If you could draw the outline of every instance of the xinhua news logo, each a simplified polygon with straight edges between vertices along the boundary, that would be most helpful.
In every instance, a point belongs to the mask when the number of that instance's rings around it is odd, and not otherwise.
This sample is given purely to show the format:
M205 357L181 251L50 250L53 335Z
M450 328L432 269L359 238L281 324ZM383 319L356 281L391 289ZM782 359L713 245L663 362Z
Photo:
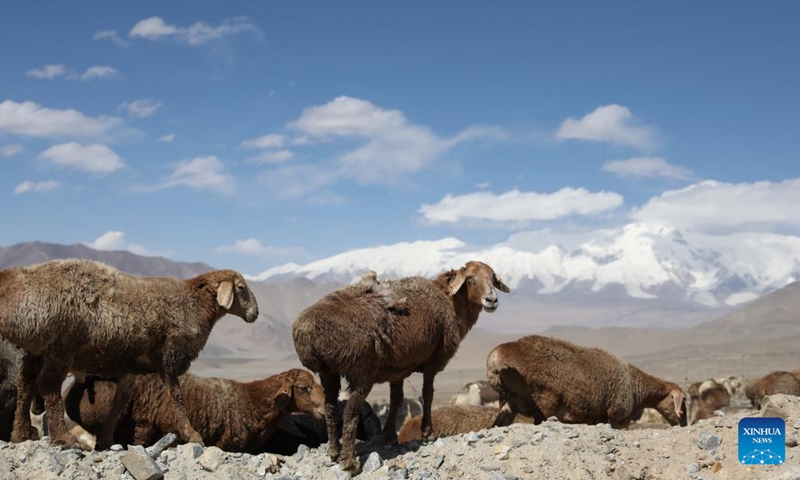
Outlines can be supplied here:
M739 422L738 445L738 454L740 463L748 465L771 465L782 464L785 460L785 421L780 418L742 418Z

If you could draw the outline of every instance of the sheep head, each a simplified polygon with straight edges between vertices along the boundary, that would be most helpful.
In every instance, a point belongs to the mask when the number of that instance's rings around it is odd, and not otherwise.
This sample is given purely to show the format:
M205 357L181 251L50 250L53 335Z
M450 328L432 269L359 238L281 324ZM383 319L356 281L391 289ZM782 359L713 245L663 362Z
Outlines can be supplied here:
M311 414L318 418L320 418L324 412L324 391L321 385L316 382L312 374L305 370L301 369L294 369L283 373L282 376L281 385L274 399L275 408L285 413L298 412Z
M259 314L259 309L255 296L240 273L232 270L217 270L204 275L204 281L200 282L198 286L209 289L215 293L218 307L222 314L231 314L239 317L250 323L256 320Z
M676 384L670 382L670 392L657 404L656 409L671 425L687 426L687 419L686 396L682 389Z
M490 313L495 311L498 307L499 303L495 288L506 293L510 292L509 287L498 277L490 266L484 263L476 261L470 261L466 265L455 272L448 284L450 296L455 295L463 288L467 288L467 294L470 304L477 305L481 305L485 311Z

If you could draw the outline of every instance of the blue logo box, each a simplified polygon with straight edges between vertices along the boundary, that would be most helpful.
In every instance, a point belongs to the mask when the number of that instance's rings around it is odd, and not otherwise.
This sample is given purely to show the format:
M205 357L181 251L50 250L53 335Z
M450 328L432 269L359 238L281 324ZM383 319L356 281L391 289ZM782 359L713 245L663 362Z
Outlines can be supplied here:
M738 436L738 455L740 463L748 465L771 465L782 464L785 460L785 421L780 418L743 418L739 421Z

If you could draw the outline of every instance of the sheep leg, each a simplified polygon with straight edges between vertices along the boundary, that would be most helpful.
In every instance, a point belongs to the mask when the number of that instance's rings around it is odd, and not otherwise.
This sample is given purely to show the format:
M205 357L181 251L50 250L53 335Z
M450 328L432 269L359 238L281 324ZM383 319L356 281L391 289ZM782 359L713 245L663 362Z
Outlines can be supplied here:
M386 444L392 444L397 442L396 421L399 409L403 401L403 380L398 381L394 381L390 383L390 404L387 419L382 431L383 441Z
M189 420L183 405L183 399L179 381L177 376L173 375L164 379L168 386L174 411L174 417L177 424L178 434L182 441L204 445L202 437L192 426Z
M127 406L130 400L131 393L131 389L134 379L133 375L124 375L117 379L116 389L110 413L108 417L101 427L96 437L95 450L103 450L107 449L114 444L114 433L119 419L123 411Z
M320 379L325 395L325 417L328 437L329 455L332 461L337 461L340 454L340 449L337 424L337 410L338 398L341 386L339 375L326 374L320 373Z
M434 380L436 371L432 369L425 369L423 372L423 410L421 426L422 439L426 442L430 441L433 434L433 430L431 420L431 411L434 389Z
M39 390L44 400L46 415L49 423L48 427L54 443L68 448L81 447L75 437L67 431L64 419L64 402L61 396L61 387L66 378L72 363L72 357L55 354L48 354L44 360L43 366L37 382Z
M512 424L517 414L516 409L512 405L513 402L507 400L500 410L493 425L493 427L507 426Z
M31 425L30 410L35 392L38 396L38 390L36 389L37 379L41 371L43 363L42 357L25 352L18 376L17 382L18 386L17 391L17 397L14 421L11 437L11 442L22 442L26 440L34 440L38 439L38 431Z
M372 388L372 385L354 384L351 378L347 378L350 386L350 397L347 402L344 410L343 419L343 426L340 466L343 470L355 473L360 467L359 461L355 454L355 439L358 427L360 407L365 400Z

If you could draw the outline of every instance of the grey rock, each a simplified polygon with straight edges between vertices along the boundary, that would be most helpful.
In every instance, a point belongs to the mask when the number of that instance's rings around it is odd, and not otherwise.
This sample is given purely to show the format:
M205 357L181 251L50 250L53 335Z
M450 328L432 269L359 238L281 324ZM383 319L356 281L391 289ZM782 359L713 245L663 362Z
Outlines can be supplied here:
M116 452L121 452L125 449L124 448L121 444L115 444L110 447L110 449L111 451Z
M178 458L183 461L188 461L196 459L200 457L203 453L203 447L196 443L188 443L179 445L176 450Z
M404 468L402 468L397 470L393 472L393 477L398 479L400 480L404 480L408 479L408 470Z
M694 463L686 467L686 473L690 475L694 475L698 473L699 472L701 468L699 464L698 463Z
M439 469L443 464L445 459L443 455L440 455L435 457L432 464L434 468Z
M162 452L176 441L178 439L174 433L168 433L160 439L154 444L146 449L147 453L151 458L156 459L160 456Z
M362 468L363 473L367 473L368 474L374 472L379 469L383 465L383 461L380 456L377 452L372 452L368 457Z
M798 446L798 442L797 437L793 434L790 433L786 435L785 445L790 448Z
M475 432L471 432L466 435L465 440L469 443L474 443L479 441L479 437Z
M426 479L431 477L432 476L431 472L426 469L422 469L418 474L419 478Z
M206 470L212 472L218 469L225 459L225 453L217 447L213 446L206 449L204 453L199 458L200 465Z
M309 452L309 448L305 445L300 445L297 450L293 457L295 461L300 462L304 458L305 454Z
M703 450L711 450L717 448L721 443L721 438L709 431L703 430L700 435L697 442L698 447Z
M127 471L136 480L154 480L163 478L163 473L158 465L147 453L144 447L140 445L129 446L127 451L123 456L121 460Z
M480 469L487 472L499 471L502 468L498 465L494 464L489 464L485 465L480 465Z

